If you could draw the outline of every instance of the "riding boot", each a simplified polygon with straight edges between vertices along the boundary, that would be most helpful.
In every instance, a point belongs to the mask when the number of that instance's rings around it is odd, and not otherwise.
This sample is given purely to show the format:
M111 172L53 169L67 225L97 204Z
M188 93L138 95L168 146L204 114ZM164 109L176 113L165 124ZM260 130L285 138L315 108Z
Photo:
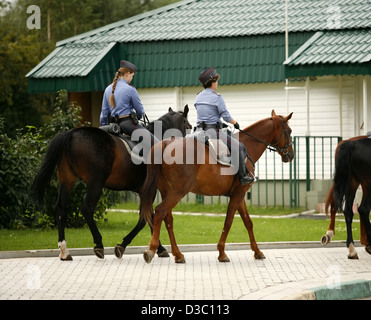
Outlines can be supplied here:
M245 164L246 154L247 153L245 149L245 148L239 150L239 166L238 175L241 185L245 185L249 183L251 184L256 181L256 179L248 175L249 173L247 169Z

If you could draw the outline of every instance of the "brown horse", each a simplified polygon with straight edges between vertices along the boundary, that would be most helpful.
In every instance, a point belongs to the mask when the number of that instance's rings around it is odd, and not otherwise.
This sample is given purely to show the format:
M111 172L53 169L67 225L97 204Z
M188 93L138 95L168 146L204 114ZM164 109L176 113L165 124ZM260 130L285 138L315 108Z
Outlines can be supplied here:
M204 145L189 138L161 141L153 147L151 151L152 161L159 149L165 160L158 164L147 165L147 176L142 189L141 195L140 216L152 224L153 201L155 193L158 187L162 197L162 202L156 207L153 222L153 233L148 250L144 251L144 258L147 263L151 262L158 246L161 224L164 219L170 237L172 253L175 257L176 264L185 262L184 256L177 247L173 230L172 208L189 192L204 195L228 195L230 199L222 235L217 246L219 253L218 261L223 262L230 262L224 250L228 233L231 227L236 210L238 211L249 233L251 248L256 259L265 259L264 255L259 249L253 233L253 225L248 213L244 197L251 184L241 185L231 167L224 167L215 163ZM281 156L283 162L290 162L294 157L291 139L291 130L287 122L292 116L292 112L288 117L277 116L273 109L271 118L264 119L243 130L234 137L244 144L249 153L249 159L245 161L249 172L254 173L254 164L261 156L268 146L274 147ZM174 163L167 162L166 155L173 157ZM181 151L178 156L173 150Z
M335 224L336 214L339 209L335 203L334 192L334 183L329 190L326 197L325 204L325 208L326 214L330 214L330 221L328 229L326 235L322 236L321 241L322 245L326 245L331 242L332 239L335 234ZM340 146L345 142L350 141L357 141L368 137L364 135L360 136L353 137L349 139L340 141L336 148L335 153L335 162L337 159ZM362 220L360 220L360 241L363 245L367 246L367 238L366 231L363 224ZM351 259L355 259L359 258L353 245L349 245L349 252L348 257ZM365 185L361 183L353 187L356 189L361 185L363 193L361 202L363 202L365 197Z
M59 189L58 197L55 209L59 236L60 260L73 260L68 252L65 237L65 231L66 210L68 203L68 199L78 178L84 181L87 185L87 193L81 208L81 212L90 229L95 245L94 252L98 258L104 258L104 249L101 235L94 220L93 215L103 187L113 190L129 190L139 193L146 175L146 164L137 165L133 163L131 156L119 137L111 135L100 129L91 127L81 127L57 134L50 143L40 168L34 180L32 188L34 193L35 201L38 206L42 208L45 191L57 166ZM191 128L187 118L189 109L187 105L182 112L175 112L170 108L168 113L158 119L162 127L160 134L165 134L167 130L176 128L180 131L180 135L185 136L187 129ZM142 218L133 231L126 237L121 245L117 245L115 249L116 256L121 258L125 248L145 225ZM164 253L165 248L160 247L158 254ZM148 130L154 130L150 123ZM163 139L160 135L157 139Z

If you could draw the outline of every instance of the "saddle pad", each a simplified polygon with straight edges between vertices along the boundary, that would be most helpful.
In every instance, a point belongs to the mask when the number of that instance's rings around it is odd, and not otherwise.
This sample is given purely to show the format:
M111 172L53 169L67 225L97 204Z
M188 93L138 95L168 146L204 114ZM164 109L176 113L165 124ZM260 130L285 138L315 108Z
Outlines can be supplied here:
M204 144L209 147L209 150L215 161L220 164L226 166L231 166L230 156L230 152L227 146L222 140L218 139L210 139L208 135L202 130L198 130L186 136L188 138L192 138Z
M118 136L126 148L131 157L136 159L137 160L136 162L140 161L138 162L144 163L146 162L143 157L140 156L133 152L132 153L132 149L140 142L137 142L131 141L130 137L126 135L122 134L118 135Z

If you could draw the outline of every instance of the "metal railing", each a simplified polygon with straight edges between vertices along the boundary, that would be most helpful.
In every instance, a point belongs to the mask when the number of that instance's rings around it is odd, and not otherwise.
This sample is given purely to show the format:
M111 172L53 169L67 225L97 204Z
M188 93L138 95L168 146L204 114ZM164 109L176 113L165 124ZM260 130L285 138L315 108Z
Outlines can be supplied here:
M259 178L259 182L255 183L249 190L246 197L249 204L260 206L305 207L306 192L310 191L312 180L330 180L333 178L334 164L334 156L336 147L342 138L337 136L296 136L292 138L295 157L291 163L283 163L279 154L271 151L267 150L265 152L256 164L256 174ZM221 196L207 197L193 194L189 194L182 199L182 202L188 202L206 204L228 203L229 198ZM139 197L129 197L139 203ZM160 202L159 194L156 198L156 203Z
M289 164L283 164L280 159L279 155L266 151L256 165L256 171L259 178L259 183L253 185L248 196L250 203L260 206L283 206L298 207L305 206L305 193L311 189L311 181L320 179L325 180L330 180L333 178L335 148L342 138L337 136L297 136L292 138L295 155L294 160Z

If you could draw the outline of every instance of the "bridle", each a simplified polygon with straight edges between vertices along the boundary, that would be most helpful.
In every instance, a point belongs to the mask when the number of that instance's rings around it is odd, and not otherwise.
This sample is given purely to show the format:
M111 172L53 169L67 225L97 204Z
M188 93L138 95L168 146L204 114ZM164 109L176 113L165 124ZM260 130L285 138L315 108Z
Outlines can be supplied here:
M275 152L282 153L283 155L287 155L289 151L288 150L289 147L292 146L292 142L290 142L290 135L287 129L286 124L281 118L279 118L281 122L282 126L282 130L279 138L277 142L273 143L268 143L240 129L238 130L241 132L259 142L266 145L268 150ZM285 141L285 145L281 148L279 145L283 137L284 135Z

